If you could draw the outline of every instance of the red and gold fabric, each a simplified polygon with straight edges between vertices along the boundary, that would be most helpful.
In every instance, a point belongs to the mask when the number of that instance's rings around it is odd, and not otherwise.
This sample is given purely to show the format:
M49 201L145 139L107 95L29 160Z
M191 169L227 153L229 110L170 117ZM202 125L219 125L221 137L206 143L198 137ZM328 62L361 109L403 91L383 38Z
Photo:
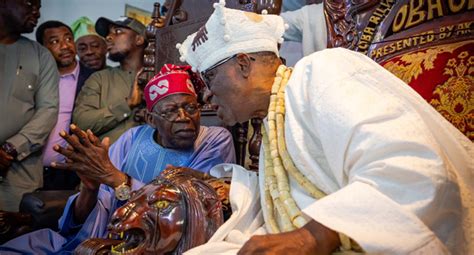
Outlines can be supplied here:
M455 43L440 45L414 51L398 56L392 58L381 63L381 65L411 86L415 90L449 121L474 142L474 40Z

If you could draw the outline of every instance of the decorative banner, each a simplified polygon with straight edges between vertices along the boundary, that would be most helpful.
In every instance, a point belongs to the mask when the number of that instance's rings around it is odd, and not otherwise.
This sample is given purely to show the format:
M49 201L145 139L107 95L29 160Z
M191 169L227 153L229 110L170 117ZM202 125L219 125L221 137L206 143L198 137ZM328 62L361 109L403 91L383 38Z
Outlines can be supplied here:
M340 1L326 0L324 8L328 27L328 47L346 47L366 54L405 82L415 90L441 114L474 142L474 35L473 31L474 13L474 0L370 0L360 1L344 0Z
M431 47L426 49L416 51L395 57L380 64L411 86L414 89L448 120L469 138L474 141L474 41L469 41Z

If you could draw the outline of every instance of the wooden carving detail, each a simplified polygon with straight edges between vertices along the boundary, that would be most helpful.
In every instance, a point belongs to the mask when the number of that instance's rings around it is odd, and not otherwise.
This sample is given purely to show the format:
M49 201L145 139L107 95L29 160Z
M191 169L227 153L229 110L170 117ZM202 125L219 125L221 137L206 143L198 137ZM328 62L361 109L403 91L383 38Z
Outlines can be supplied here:
M248 138L247 140L248 128L248 122L246 122L241 124L237 124L231 128L232 133L233 137L235 150L236 154L236 163L242 166L245 166L245 163L247 146Z
M109 221L107 228L109 238L99 238L87 239L76 248L75 254L138 254L180 254L192 248L207 242L224 221L224 203L228 208L229 186L225 181L212 178L189 168L173 168L162 171L155 179L132 194L127 203L116 209Z
M355 49L359 40L360 36L358 33L358 21L360 21L357 17L362 11L373 7L381 1L375 0L333 0L331 1L325 1L324 10L327 27L328 41L327 48L338 47L342 47L351 49Z
M252 170L258 170L259 157L260 149L262 141L261 127L263 122L262 119L258 118L254 118L250 120L254 132L250 140L249 145L249 151L251 163L248 167Z
M150 24L146 27L145 37L148 43L148 44L144 51L143 68L142 72L138 78L138 84L143 91L149 79L153 77L156 71L155 66L156 58L155 60L156 44L156 40L155 36L157 29L164 26L164 21L163 17L160 17L160 4L155 2L154 7L152 14L152 20ZM145 123L145 115L146 111L145 100L143 100L142 104L137 107L133 109L132 114L134 121L141 123Z
M140 77L140 84L146 84L149 79L154 76L157 70L155 68L156 58L155 60L156 46L156 38L155 36L158 29L164 27L165 23L164 17L160 16L160 3L154 3L154 8L152 14L152 20L150 24L146 28L146 34L145 34L148 44L144 51L144 61L143 65L144 71Z

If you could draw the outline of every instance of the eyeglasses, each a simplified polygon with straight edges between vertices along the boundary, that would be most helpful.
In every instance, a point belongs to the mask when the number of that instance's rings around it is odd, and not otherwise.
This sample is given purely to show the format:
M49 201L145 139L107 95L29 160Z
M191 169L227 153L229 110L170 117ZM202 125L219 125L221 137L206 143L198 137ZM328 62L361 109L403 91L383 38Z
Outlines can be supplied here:
M189 116L192 116L198 112L200 108L200 105L191 103L184 106L178 107L176 107L167 111L156 114L157 113L152 113L153 115L157 115L171 122L177 120L180 115L180 110L181 110Z
M235 55L225 58L222 60L213 65L204 71L200 72L201 79L202 79L207 89L210 90L211 88L210 84L212 80L213 76L214 75L210 75L215 68L224 64L230 60L236 57L238 54L235 54ZM256 59L246 54L244 55L248 56L251 61L255 61ZM239 54L243 54L244 53L239 53Z
M233 56L228 57L218 62L204 71L203 70L200 74L203 81L207 89L210 90L210 85L211 79L210 75L209 75L212 70L225 63L236 56L237 55L233 55Z

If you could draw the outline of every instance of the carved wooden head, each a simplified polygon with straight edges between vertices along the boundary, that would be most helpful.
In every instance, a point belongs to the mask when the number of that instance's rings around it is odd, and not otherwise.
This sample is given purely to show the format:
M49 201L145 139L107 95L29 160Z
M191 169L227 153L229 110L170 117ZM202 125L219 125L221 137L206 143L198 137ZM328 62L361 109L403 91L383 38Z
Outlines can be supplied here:
M86 254L100 254L107 250L113 254L180 254L189 249L206 242L223 222L222 205L215 190L203 180L182 172L164 175L160 176L134 193L127 203L115 211L108 227L110 239L91 239L80 245L84 248L78 247L76 254L80 248L83 252L87 242L93 242L96 248L105 243L110 243L110 245L104 246L99 250L90 249ZM116 240L111 243L111 239Z

